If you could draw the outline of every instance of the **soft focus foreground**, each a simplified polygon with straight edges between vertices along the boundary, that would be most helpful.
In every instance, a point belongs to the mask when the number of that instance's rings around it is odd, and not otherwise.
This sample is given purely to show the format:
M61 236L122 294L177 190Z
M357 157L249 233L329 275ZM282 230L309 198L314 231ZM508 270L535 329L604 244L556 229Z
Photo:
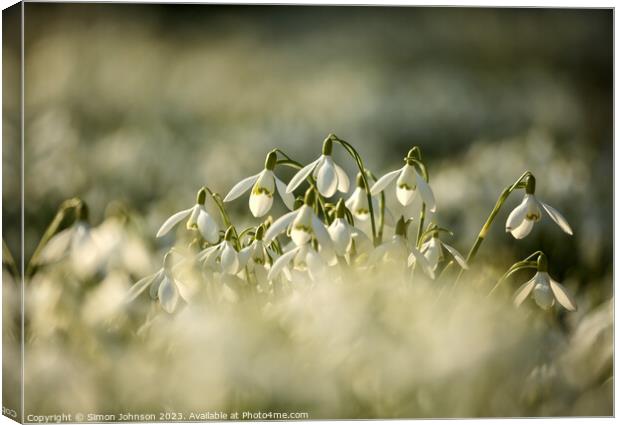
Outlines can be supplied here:
M175 8L27 5L34 23L27 35L26 163L26 257L28 261L60 202L78 195L90 205L90 221L104 248L50 254L47 263L34 271L26 289L26 413L39 414L66 412L137 413L216 411L308 412L310 418L612 415L612 354L611 163L611 21L604 11L522 11L398 9L282 9ZM516 241L501 227L521 198L514 194L502 209L475 263L452 290L453 273L436 282L417 270L415 279L399 277L392 268L321 278L312 283L283 288L270 295L214 278L208 286L195 268L180 271L192 302L169 315L144 292L131 305L125 301L132 284L160 269L165 252L174 244L185 248L192 239L181 229L155 241L158 226L172 213L191 206L196 190L205 184L223 196L235 183L261 169L265 152L277 145L306 165L317 157L323 137L332 130L356 144L368 168L379 175L402 166L402 155L414 144L423 147L438 210L427 218L456 232L448 241L465 254L502 189L528 168L537 176L540 197L563 212L575 232L569 239L546 216L526 240ZM576 296L578 312L541 311L531 299L515 310L510 296L532 275L517 274L489 298L488 292L510 265L539 248L549 255L549 272ZM19 296L7 262L3 280L5 322L16 318ZM247 196L226 205L239 228L260 223L249 214ZM10 248L16 242L18 205L5 202L5 237ZM354 190L355 165L341 150L333 153L350 177ZM398 200L386 192L388 208L398 210ZM275 218L286 209L278 199L272 209ZM8 330L4 341L18 341L19 331ZM4 355L18 357L14 345L5 344ZM277 171L287 183L294 171ZM19 124L8 122L5 135Z

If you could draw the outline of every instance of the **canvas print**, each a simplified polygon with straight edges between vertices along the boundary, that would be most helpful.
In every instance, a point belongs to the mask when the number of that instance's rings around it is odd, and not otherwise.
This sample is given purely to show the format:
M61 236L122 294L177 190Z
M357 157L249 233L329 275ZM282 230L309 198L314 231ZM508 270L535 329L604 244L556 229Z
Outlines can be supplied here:
M3 415L20 422L185 422L192 421L613 416L613 9L362 7L347 6L69 3L25 2L3 10Z

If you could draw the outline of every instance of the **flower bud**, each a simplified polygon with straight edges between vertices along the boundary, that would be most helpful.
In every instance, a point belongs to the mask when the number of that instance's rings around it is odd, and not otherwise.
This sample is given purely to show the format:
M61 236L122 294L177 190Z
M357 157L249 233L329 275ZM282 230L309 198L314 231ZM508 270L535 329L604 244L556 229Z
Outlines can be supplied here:
M344 218L345 216L345 205L343 199L340 199L337 204L336 207L336 218Z
M533 194L535 193L536 185L536 180L534 176L530 174L530 175L527 176L525 186L525 190L527 194Z
M544 253L540 253L537 260L537 270L540 272L547 272L548 270L548 264L546 256Z
M76 217L78 221L88 221L89 215L89 210L87 204L83 201L82 201L77 205L76 210Z
M196 198L196 203L201 205L205 205L204 204L206 200L207 191L205 187L202 187L198 192Z
M407 232L408 225L408 221L405 220L403 216L401 216L396 225L395 231L395 235L397 235L405 237Z
M224 237L225 240L227 241L231 241L234 234L234 231L233 226L229 226L226 231Z
M305 204L311 207L314 205L315 199L315 193L314 188L311 187L306 191L304 199L304 204Z
M264 231L265 230L263 225L262 224L258 226L258 227L255 234L255 240L261 240L263 239Z
M322 152L323 155L330 155L332 154L333 144L332 138L334 137L331 133L324 141L323 143Z
M274 170L276 163L277 159L277 155L276 151L270 151L266 157L265 164L265 169L270 170Z

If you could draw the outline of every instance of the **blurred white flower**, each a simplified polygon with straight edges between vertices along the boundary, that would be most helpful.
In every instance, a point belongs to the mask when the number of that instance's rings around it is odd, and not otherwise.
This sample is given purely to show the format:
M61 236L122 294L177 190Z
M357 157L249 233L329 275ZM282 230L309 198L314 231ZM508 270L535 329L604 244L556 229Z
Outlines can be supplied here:
M237 183L224 198L224 202L229 202L239 197L252 187L249 202L249 207L254 217L260 217L264 215L271 209L273 202L273 196L276 188L286 206L292 211L294 207L294 195L286 191L286 185L274 174L273 170L276 164L277 154L272 151L267 156L264 170L257 174L246 178Z
M534 193L526 193L522 201L509 215L506 222L506 232L510 232L515 239L521 239L527 236L531 231L535 222L539 221L541 217L541 209L544 209L554 222L566 233L571 235L574 233L566 220L557 210L545 203L536 199Z
M406 238L407 224L402 216L396 224L395 233L391 239L383 243L374 249L369 259L370 263L377 263L381 261L401 265L405 268L409 267L414 264L420 264L424 272L434 279L434 271L427 260L418 249L411 245Z
M247 261L246 255L249 256L249 252L240 253L235 249L230 240L225 239L218 244L207 248L198 254L197 259L202 262L206 267L219 272L232 275L236 275L243 267L242 265Z
M371 194L375 196L385 189L392 181L396 180L396 196L399 202L404 206L410 205L413 201L417 188L423 201L432 213L436 211L436 205L434 196L432 190L429 185L421 175L417 172L412 159L408 156L405 160L405 165L400 169L392 171L379 178L371 188Z
M436 231L429 240L422 244L420 251L428 261L429 265L433 270L437 269L439 262L445 258L444 249L448 252L451 257L464 269L468 269L467 263L464 257L453 247L440 240Z
M219 239L219 226L215 218L215 212L211 209L210 213L207 209L208 206L211 207L211 203L207 202L206 189L203 188L198 192L196 204L191 208L177 212L168 218L162 225L158 231L156 237L161 237L168 233L176 224L188 217L189 217L186 225L188 230L198 230L204 239L210 243L216 243Z
M344 256L350 253L354 241L356 241L358 250L364 252L369 252L372 248L372 243L368 237L359 229L348 223L344 216L345 205L342 199L340 199L336 207L336 216L333 222L329 225L327 229L334 245L337 256Z
M126 302L130 302L134 300L148 288L151 298L158 300L160 305L166 312L171 313L175 311L180 298L187 302L188 298L186 289L173 275L172 253L168 252L164 258L164 266L157 272L138 281L131 287L127 296Z
M307 242L302 245L296 246L276 259L268 273L267 280L274 280L283 272L290 277L291 269L295 269L302 272L307 272L312 280L318 280L323 277L328 265L323 259L319 253L312 248L310 242Z
M358 173L356 187L345 203L346 206L357 220L364 222L368 220L370 216L370 212L366 190L364 190L364 183L361 178L361 174ZM378 221L380 214L380 206L378 201L375 197L371 197L375 220ZM384 205L384 216L385 224L392 226L394 225L394 219L392 214Z
M556 301L569 311L577 311L577 306L575 300L569 293L565 287L550 277L547 271L537 271L534 277L522 285L515 293L514 302L515 306L520 306L531 293L537 304L544 309L548 309L553 306Z
M338 191L345 193L349 190L349 179L345 171L333 161L331 154L332 150L332 140L329 138L324 142L322 155L316 160L299 170L291 180L286 189L287 193L292 193L311 173L316 180L317 188L320 194L326 197L331 197Z
M276 236L285 231L289 234L296 246L302 246L314 239L316 239L320 247L321 255L331 264L336 260L332 241L328 232L323 223L314 212L312 208L314 200L314 194L313 189L309 189L305 197L304 203L299 209L286 214L276 220L268 229L265 234L264 239L265 243L270 243Z

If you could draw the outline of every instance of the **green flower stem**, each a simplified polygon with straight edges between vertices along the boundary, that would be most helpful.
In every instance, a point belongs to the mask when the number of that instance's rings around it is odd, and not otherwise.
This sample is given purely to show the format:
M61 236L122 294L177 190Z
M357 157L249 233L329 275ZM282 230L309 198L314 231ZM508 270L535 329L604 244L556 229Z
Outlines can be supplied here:
M380 211L379 220L379 228L377 234L378 244L382 243L383 234L385 222L385 194L382 190L380 194L379 207ZM376 182L378 179L370 170L366 170L369 176Z
M29 277L33 275L42 251L49 241L58 231L59 227L66 217L69 211L76 208L84 202L80 198L72 198L64 201L60 206L54 218L45 231L30 260L26 269L25 275Z
M223 201L220 195L216 192L212 192L209 188L205 187L217 206L221 216L226 228L232 228L233 233L235 241L235 247L239 250L241 249L241 245L239 237L236 228L233 224L223 204Z
M503 205L509 196L514 190L523 186L523 179L532 173L530 171L526 171L510 186L506 187L500 195L494 207L480 231L476 240L472 246L467 256L466 261L469 267L475 257L489 230L495 218ZM454 283L456 286L465 269L461 269Z
M366 170L361 157L352 145L332 134L329 136L335 142L340 143L354 159L357 165L364 184L364 188L367 195L367 199L373 237L374 246L376 246L380 243L377 232L374 214L374 209L372 203L372 198L366 174Z
M416 246L419 250L421 243L424 223L425 219L426 207L425 203L423 201L421 208L419 219L418 226L416 241Z
M505 280L517 271L522 270L528 268L532 268L536 269L538 266L536 261L532 261L533 258L542 254L542 251L537 251L532 254L523 260L516 263L511 266L498 281L494 287L491 290L488 295L489 296L494 293Z
M320 194L317 189L315 180L310 176L307 179L310 185L315 189L316 197L318 201L315 205L317 206L327 222L327 224L332 224L327 212L324 198ZM280 159L276 161L276 165L284 165L298 170L304 167L298 162L293 160L281 151L282 150L276 149L287 159Z
M7 268L12 277L16 279L20 276L20 272L10 251L3 238L2 241L2 262Z

